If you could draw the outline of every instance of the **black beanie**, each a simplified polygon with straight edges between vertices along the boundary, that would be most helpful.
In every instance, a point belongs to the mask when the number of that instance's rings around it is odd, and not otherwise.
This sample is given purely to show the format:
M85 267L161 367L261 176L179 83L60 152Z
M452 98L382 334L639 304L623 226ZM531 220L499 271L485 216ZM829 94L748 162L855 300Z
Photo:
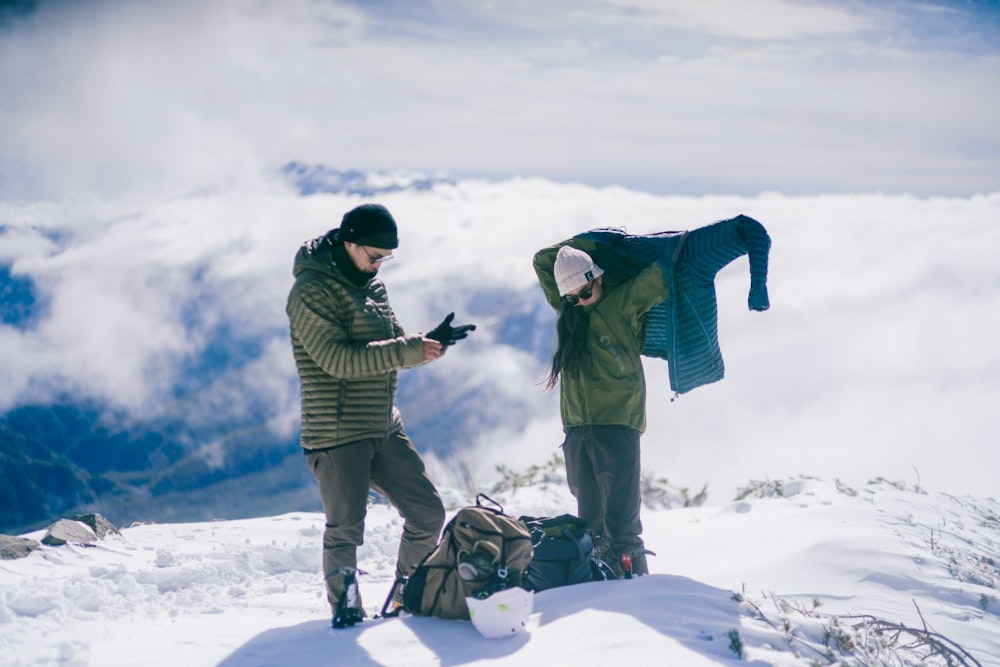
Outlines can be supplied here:
M363 204L345 214L337 235L338 240L384 249L394 249L398 247L397 227L394 219L387 209L379 204Z

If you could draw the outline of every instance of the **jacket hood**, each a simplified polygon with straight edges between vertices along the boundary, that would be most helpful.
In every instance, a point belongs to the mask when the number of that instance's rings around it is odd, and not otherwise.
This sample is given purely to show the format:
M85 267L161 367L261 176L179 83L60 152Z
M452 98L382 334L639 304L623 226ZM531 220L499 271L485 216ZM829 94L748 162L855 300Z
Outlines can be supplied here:
M377 273L365 273L360 271L355 267L341 244L337 242L334 235L328 234L303 243L293 260L293 275L296 279L306 271L315 271L339 281L357 288L365 288L371 284Z
M307 270L316 270L324 273L331 274L335 268L331 253L332 248L325 235L302 243L293 260L293 276L297 278L303 272Z

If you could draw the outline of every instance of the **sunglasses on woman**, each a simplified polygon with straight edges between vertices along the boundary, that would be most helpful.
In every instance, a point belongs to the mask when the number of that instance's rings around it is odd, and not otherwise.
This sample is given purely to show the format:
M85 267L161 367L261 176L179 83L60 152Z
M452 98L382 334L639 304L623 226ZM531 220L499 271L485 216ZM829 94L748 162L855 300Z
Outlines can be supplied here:
M582 301L589 300L593 295L594 280L587 284L588 285L577 294L571 294L563 296L562 300L571 306L576 306Z

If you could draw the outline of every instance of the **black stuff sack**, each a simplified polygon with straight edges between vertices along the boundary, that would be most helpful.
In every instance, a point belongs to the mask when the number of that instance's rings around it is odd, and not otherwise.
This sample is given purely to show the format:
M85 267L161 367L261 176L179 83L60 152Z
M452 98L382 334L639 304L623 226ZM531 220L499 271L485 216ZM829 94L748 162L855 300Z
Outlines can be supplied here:
M522 516L518 518L529 528L534 555L523 576L523 588L534 591L540 591L556 587L601 580L616 578L610 567L595 556L593 534L586 521L573 515L566 514L553 517L538 517Z

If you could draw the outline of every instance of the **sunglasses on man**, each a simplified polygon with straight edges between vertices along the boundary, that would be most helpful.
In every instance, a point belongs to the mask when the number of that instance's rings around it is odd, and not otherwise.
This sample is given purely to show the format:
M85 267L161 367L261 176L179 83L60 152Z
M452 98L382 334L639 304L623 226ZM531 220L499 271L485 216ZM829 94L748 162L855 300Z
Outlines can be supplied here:
M382 255L377 255L370 252L367 246L360 246L363 251L367 256L371 264L375 264L381 262L388 261L394 258L392 254Z
M593 295L593 289L595 281L590 281L585 288L581 290L578 294L569 294L562 297L562 300L570 306L576 306L582 301L589 300Z

